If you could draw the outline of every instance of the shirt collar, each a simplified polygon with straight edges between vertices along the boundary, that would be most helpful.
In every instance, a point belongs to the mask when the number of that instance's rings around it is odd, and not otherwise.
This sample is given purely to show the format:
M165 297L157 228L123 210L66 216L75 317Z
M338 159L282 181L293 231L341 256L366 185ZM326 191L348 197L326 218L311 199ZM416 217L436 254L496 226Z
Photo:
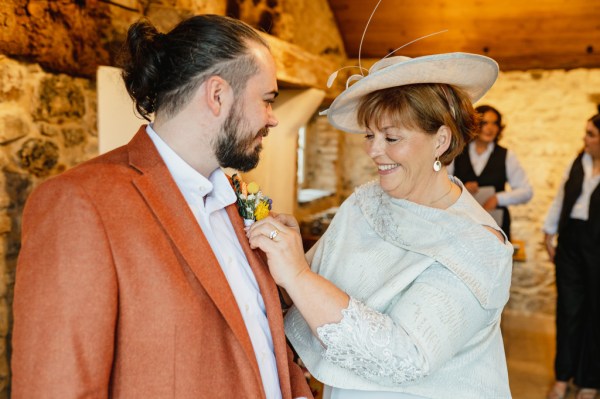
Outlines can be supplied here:
M192 204L206 197L206 209L208 212L220 209L232 204L236 201L236 195L225 173L219 168L215 169L207 178L194 169L179 156L153 129L150 123L145 130L153 142L175 181L188 203Z
M474 139L469 145L469 154L471 158L488 156L491 154L495 147L495 142L492 142L488 143L486 150L482 153L481 154L477 153L475 141Z
M591 156L586 152L584 152L582 158L582 165L584 170L584 174L587 176L591 176L592 175L593 165L593 160Z

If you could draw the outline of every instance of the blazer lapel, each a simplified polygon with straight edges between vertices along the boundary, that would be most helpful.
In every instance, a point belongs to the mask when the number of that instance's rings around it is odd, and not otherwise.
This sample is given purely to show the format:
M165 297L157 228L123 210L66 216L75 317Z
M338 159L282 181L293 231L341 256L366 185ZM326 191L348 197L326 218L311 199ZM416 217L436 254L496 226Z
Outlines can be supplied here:
M188 205L155 147L142 126L136 135L128 145L131 166L143 173L133 179L134 184L160 223L207 293L213 301L237 338L248 358L248 363L253 369L262 387L262 382L256 358L251 341L237 303L219 263Z
M235 204L226 207L226 209L239 241L257 281L264 301L272 337L278 372L279 380L283 399L291 398L292 393L291 389L287 350L283 320L283 316L277 287L264 262L255 250L252 250L247 239L242 219L239 215Z

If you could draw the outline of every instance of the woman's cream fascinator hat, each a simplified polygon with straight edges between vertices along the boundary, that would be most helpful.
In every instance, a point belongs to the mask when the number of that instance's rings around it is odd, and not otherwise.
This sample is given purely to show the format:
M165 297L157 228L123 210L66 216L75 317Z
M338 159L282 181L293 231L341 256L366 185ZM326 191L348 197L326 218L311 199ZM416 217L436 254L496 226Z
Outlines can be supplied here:
M365 133L364 129L358 124L356 114L360 100L365 95L378 90L405 85L424 83L442 83L455 86L463 90L474 104L492 87L498 76L499 68L497 63L491 58L481 55L459 52L431 55L413 58L401 56L388 57L403 47L416 41L442 32L438 32L415 40L395 50L371 66L366 76L360 62L360 48L359 52L359 67L362 74L350 76L347 81L345 90L337 96L329 108L320 114L327 115L329 123L336 128L351 133ZM338 70L331 75L328 81L329 88L337 76Z

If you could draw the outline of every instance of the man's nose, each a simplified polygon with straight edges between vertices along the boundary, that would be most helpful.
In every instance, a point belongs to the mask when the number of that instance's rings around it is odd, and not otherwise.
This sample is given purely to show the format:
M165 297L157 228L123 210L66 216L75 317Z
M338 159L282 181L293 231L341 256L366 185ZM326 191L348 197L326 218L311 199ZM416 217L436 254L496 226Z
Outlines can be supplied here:
M267 127L276 127L278 124L278 120L275 115L272 109L270 109L268 115Z

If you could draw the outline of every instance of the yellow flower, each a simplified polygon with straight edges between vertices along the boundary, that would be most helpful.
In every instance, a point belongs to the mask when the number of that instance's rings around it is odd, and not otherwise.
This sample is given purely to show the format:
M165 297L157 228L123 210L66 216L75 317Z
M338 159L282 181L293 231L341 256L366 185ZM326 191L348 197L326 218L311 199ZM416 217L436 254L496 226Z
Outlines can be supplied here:
M248 194L256 194L259 190L259 185L255 182L250 182L247 186L247 190Z
M269 206L267 202L261 201L256 207L255 211L254 212L255 219L258 221L265 218L269 215Z

